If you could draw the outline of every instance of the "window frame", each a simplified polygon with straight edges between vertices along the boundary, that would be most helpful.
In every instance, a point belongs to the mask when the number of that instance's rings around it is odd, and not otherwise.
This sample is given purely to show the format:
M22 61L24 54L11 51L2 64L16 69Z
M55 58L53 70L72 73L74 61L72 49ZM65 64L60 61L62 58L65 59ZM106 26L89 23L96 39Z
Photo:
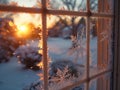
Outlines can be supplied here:
M86 0L87 2L87 8L86 12L69 11L57 10L51 10L47 9L47 8L46 4L47 0L41 0L42 6L41 8L20 7L12 6L0 5L0 11L9 12L17 12L28 13L41 14L42 16L42 38L43 44L42 42L43 50L43 61L44 65L43 63L44 73L44 90L48 90L48 79L45 77L48 77L48 69L47 65L48 67L47 56L47 38L46 34L47 32L46 25L47 27L46 22L46 20L47 14L58 15L70 15L81 16L85 16L87 19L87 28L86 26L87 30L87 53L86 70L86 78L83 80L81 80L69 86L63 88L62 90L68 90L83 83L86 83L86 90L89 90L89 85L90 81L107 73L112 72L112 69L108 69L96 74L92 76L89 75L89 63L90 49L89 49L90 47L89 42L90 44L90 40L89 36L90 37L89 33L90 27L90 17L111 18L113 18L114 15L112 14L101 13L97 12L99 13L90 12L90 3L89 5L90 0ZM120 57L119 57L115 55L114 58L118 57L117 61L120 58ZM114 50L116 51L114 52L118 54L118 50ZM119 25L114 27L117 29L119 26ZM116 0L118 1L114 4L118 4L116 3L119 2L119 0ZM114 67L116 64L116 62L114 62ZM116 14L118 14L117 12L116 10ZM114 34L117 34L117 30L116 33ZM117 8L117 7L118 6L114 7ZM117 36L116 39L118 39ZM117 71L114 72L117 73ZM116 19L117 20L118 16ZM118 89L113 89L116 90ZM99 1L101 0L97 0ZM113 48L115 48L114 46ZM115 66L114 68L116 68ZM116 78L115 76L114 78Z
M120 62L120 53L119 55L120 51L120 4L119 6L120 2L119 0L115 0L114 3L114 31L115 29L114 33L113 46L113 53L114 51L113 56L114 56L113 59L114 57L113 62L113 75L112 80L113 78L112 82L113 80L112 85L113 85L112 89L115 90L119 90L120 88L120 64L119 66Z

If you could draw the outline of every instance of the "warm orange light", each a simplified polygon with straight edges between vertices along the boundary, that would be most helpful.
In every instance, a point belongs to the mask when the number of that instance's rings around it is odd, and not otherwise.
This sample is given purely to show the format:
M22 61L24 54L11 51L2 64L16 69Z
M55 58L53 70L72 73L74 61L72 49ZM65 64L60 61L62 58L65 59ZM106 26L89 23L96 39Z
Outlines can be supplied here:
M14 26L14 23L11 21L9 21L9 26Z
M21 37L25 37L28 36L29 32L28 31L29 29L27 25L22 25L18 26L17 36Z
M18 27L18 31L19 30L22 32L27 32L27 28L28 30L27 26L23 25L22 25Z
M40 54L44 53L42 51L43 45L42 47L43 43L42 40L40 40L38 46L40 49L38 51L39 55Z
M40 64L39 62L37 66L40 66L38 67L43 68L43 62L40 62Z

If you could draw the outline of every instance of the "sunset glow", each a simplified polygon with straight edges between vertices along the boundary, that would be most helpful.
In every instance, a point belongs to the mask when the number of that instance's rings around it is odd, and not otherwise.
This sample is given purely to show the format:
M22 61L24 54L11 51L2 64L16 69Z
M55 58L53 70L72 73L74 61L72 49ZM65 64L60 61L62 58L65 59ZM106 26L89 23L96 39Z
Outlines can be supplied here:
M18 29L22 32L26 32L27 30L27 26L23 25L21 27L20 25Z
M40 66L38 67L43 68L43 62L41 62L36 66Z
M28 36L29 32L28 30L30 29L26 26L28 25L21 25L19 26L18 27L17 36L20 37L24 37Z
M14 24L11 20L9 23L10 26L14 26Z

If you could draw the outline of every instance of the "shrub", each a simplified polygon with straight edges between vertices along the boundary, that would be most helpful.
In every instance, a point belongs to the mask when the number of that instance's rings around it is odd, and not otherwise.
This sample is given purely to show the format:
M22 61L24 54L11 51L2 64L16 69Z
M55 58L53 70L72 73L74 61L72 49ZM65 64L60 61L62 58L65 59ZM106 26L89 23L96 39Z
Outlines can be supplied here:
M49 76L50 77L49 80L49 87L48 85L49 90L62 90L60 89L66 86L71 85L71 83L75 83L73 82L75 78L76 80L77 78L79 74L79 73L75 64L71 61L61 60L62 61L58 61L51 63L50 67ZM23 89L26 90L43 90L43 84L41 83L43 83L41 80L37 82L31 84L25 88ZM82 85L79 86L72 89L70 90L84 90L83 88L85 87Z
M50 72L50 77L60 77L56 74L60 71L63 72L63 71L66 72L65 75L70 74L70 76L78 77L78 73L76 65L71 61L65 60L60 60L53 62L50 66L51 70L50 68L49 74ZM65 71L65 70L66 70L67 71ZM68 77L67 76L67 78L68 78Z
M20 47L15 51L14 56L15 54L16 58L17 56L20 62L21 63L25 65L25 68L29 69L38 70L40 69L39 66L36 65L40 62L41 62L42 58L42 54L39 54L38 51L40 48L39 47L35 47L27 45L25 45Z

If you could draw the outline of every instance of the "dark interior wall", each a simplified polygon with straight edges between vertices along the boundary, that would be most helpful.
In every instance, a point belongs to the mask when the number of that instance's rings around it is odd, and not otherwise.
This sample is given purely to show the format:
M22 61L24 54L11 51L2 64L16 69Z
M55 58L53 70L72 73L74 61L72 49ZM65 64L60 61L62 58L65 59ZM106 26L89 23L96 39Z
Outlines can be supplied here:
M114 60L113 71L113 83L112 81L113 86L113 90L120 90L120 0L113 0L115 1L114 4L114 38L113 43L114 49L114 53L113 57L114 55L114 59L113 62Z

